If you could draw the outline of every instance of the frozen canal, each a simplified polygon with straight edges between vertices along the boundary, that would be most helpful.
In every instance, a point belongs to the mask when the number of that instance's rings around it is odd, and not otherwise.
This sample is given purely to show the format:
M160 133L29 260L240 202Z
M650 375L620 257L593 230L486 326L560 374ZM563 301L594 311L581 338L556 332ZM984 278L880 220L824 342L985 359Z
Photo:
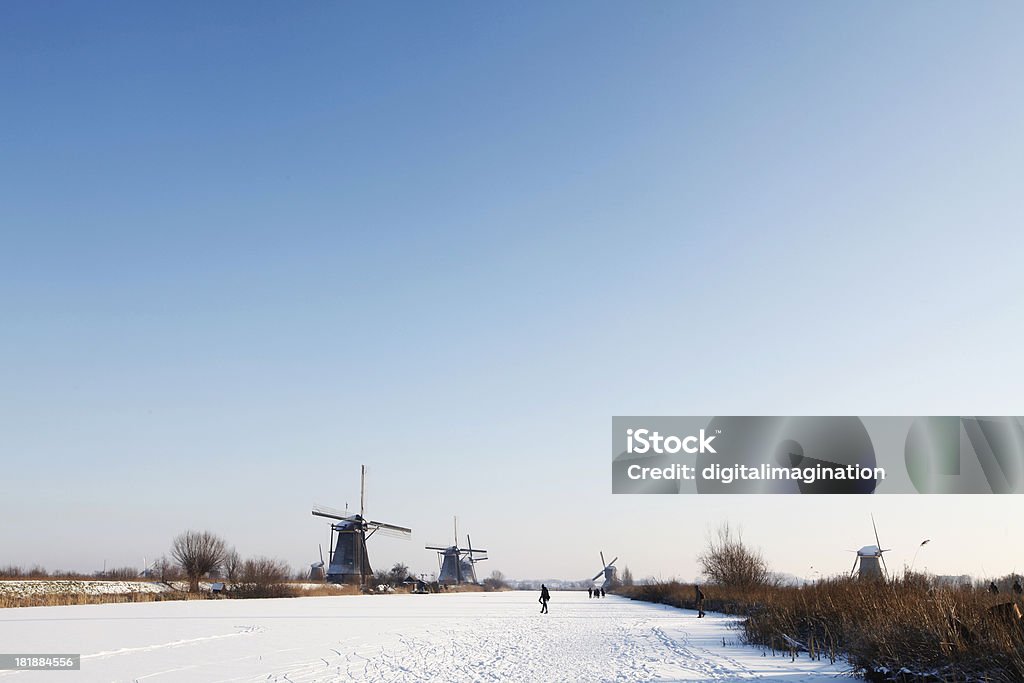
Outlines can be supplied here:
M598 600L578 592L554 592L549 615L540 615L536 592L438 594L433 595L346 596L266 600L226 600L0 609L0 653L82 653L80 672L0 672L0 681L137 681L150 683L236 681L289 682L336 681L720 681L766 679L787 683L817 683L839 677L842 667L769 655L738 644L738 633L729 628L730 618L714 615L698 620L693 612L611 597Z

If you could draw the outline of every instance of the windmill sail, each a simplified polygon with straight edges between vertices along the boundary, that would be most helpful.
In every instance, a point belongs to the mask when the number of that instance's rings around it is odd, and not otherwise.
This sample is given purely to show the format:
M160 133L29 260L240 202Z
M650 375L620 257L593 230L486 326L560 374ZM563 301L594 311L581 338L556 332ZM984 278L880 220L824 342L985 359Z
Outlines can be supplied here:
M600 555L602 566L602 570L597 573L590 581L596 581L604 576L604 586L612 586L617 580L616 575L617 570L614 565L618 558L617 556L610 562L606 563L604 558L603 551L600 551Z

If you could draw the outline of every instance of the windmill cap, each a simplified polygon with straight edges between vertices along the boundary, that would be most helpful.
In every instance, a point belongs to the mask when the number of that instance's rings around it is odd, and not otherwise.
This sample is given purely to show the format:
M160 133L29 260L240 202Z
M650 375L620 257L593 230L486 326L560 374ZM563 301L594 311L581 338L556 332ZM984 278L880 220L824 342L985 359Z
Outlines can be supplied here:
M873 545L869 545L861 548L857 551L858 555L877 555L881 552L878 546Z

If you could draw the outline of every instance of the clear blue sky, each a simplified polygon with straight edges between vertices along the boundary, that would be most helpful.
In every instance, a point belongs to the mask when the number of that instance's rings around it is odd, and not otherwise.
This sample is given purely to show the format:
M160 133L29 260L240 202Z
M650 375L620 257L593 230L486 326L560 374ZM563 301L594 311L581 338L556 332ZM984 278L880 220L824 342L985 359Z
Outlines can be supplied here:
M399 560L426 571L434 561L421 545L448 539L451 514L492 554L492 566L515 576L592 576L601 548L641 574L690 576L707 526L728 518L741 525L780 570L845 569L875 510L909 558L926 518L948 535L928 548L932 571L967 571L961 552L985 558L987 572L1010 571L1016 561L1004 542L1024 510L1022 499L743 500L611 496L609 434L612 414L1023 414L1021 229L1024 212L1024 6L1018 3L206 3L22 2L0 6L0 518L0 562L83 569L130 563L165 552L174 533L190 527L215 529L248 554L279 555L295 565L313 560L327 527L309 515L310 504L358 504L358 464L370 465L368 513L416 529L413 544L374 539L377 565Z

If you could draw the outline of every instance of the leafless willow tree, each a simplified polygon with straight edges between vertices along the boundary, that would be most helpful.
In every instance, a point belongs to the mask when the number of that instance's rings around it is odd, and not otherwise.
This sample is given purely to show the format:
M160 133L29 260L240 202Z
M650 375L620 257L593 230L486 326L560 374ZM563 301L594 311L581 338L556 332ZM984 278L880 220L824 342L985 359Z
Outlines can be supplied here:
M710 582L724 586L744 588L765 585L772 581L772 575L760 550L754 549L744 544L741 530L732 528L726 521L716 531L709 533L706 549L697 558L704 574Z
M171 554L174 560L179 564L189 580L190 592L197 592L199 587L199 581L202 576L216 570L221 567L227 553L227 544L223 539L207 531L200 532L189 530L176 537L172 543Z

